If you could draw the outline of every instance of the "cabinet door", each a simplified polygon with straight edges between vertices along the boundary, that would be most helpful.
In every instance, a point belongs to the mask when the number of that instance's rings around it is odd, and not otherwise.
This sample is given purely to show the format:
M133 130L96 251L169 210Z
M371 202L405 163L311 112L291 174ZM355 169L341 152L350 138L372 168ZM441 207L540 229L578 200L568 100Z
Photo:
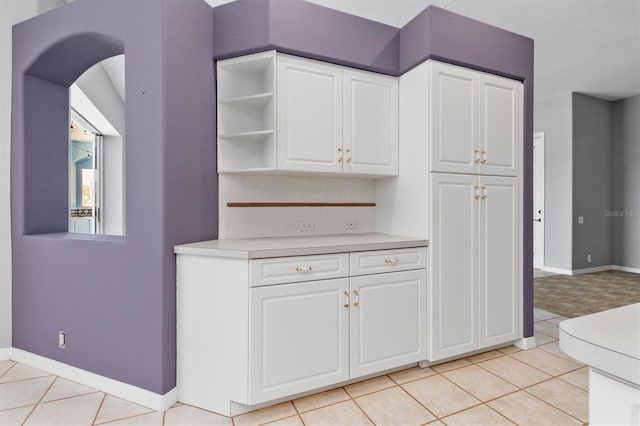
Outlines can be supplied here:
M343 94L344 104L344 135L343 140L344 158L344 165L343 169L345 173L376 175L390 175L394 176L398 174L398 82L396 78L348 70L344 70Z
M482 176L479 182L482 189L479 213L479 227L478 248L479 254L478 273L479 347L483 348L517 339L519 332L519 290L521 281L519 247L519 213L518 178L490 177Z
M522 84L516 81L486 74L480 74L479 81L479 147L483 152L480 170L480 174L507 176L518 176L520 168L520 152L522 141L522 129L521 125L523 112L522 101Z
M342 145L342 69L329 65L324 65L317 62L280 55L277 58L277 126L276 130L277 144L277 168L281 170L342 173L341 153Z
M249 405L255 404L329 385L349 379L349 307L345 307L349 286L349 279L339 279L251 288L250 292Z
M435 172L468 173L475 173L477 156L477 122L477 79L478 73L467 69L432 61L431 74L431 170Z
M427 298L429 305L428 360L434 361L477 349L477 213L479 198L477 190L477 177L470 175L431 174L431 190L430 247L431 259Z
M426 270L411 271L370 275L351 278L351 306L350 315L351 347L350 377L355 378L426 359Z

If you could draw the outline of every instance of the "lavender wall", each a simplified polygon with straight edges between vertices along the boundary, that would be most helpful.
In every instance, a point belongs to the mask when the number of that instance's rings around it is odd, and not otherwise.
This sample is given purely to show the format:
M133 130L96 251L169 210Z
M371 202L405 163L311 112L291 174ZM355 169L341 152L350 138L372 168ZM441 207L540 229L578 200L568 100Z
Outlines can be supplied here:
M77 1L13 27L12 167L13 346L161 394L175 387L175 264L172 245L215 237L217 230L215 155L215 98L212 60L212 10L203 0L105 0ZM68 135L68 85L87 68L103 58L120 53L126 51L126 158L144 161L126 161L126 237L72 235L65 233L67 217L66 150ZM68 343L64 351L57 348L57 330L66 330Z
M524 337L533 336L533 249L532 207L533 98L533 40L436 7L430 6L403 27L399 29L298 0L266 0L260 3L258 11L251 8L256 3L251 0L241 0L214 8L214 60L271 49L390 75L400 75L428 59L435 59L520 80L524 83L523 209L524 247L523 277L524 281Z

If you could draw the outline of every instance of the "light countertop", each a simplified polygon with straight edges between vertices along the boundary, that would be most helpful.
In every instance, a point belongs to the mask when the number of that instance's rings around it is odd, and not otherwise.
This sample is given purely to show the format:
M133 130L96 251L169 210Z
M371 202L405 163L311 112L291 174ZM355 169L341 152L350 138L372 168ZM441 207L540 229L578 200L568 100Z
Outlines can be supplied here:
M560 322L560 346L563 351L578 360L596 369L640 386L640 303L625 306Z
M428 246L428 240L415 238L376 233L325 235L316 236L269 238L231 239L206 241L174 246L174 253L181 255L195 255L249 259L290 256L326 254L333 253L406 248Z

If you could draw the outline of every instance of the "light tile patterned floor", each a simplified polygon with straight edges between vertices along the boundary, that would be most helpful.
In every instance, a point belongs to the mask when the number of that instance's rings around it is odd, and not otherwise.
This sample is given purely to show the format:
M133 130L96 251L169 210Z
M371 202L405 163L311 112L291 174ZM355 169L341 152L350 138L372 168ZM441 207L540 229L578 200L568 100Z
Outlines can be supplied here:
M163 414L13 361L0 361L0 425L142 425L146 426L203 425L334 425L478 425L541 424L584 425L588 420L588 368L560 351L557 340L558 323L565 318L536 309L534 315L538 348L526 352L512 346L424 369L416 367L238 416L232 419L179 403Z

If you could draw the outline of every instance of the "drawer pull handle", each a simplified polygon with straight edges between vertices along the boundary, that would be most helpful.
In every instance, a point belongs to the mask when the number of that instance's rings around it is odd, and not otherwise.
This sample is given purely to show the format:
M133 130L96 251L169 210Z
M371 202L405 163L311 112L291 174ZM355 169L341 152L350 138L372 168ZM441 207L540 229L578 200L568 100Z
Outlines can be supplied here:
M388 264L395 264L399 263L399 259L397 258L393 258L389 259L385 259L385 263Z
M310 266L306 267L296 267L296 272L308 272L312 271L312 267Z
M344 305L345 308L348 308L349 306L349 293L346 291L344 291L345 300Z
M353 292L355 296L355 299L354 306L358 307L359 305L359 294L357 290L354 290Z

